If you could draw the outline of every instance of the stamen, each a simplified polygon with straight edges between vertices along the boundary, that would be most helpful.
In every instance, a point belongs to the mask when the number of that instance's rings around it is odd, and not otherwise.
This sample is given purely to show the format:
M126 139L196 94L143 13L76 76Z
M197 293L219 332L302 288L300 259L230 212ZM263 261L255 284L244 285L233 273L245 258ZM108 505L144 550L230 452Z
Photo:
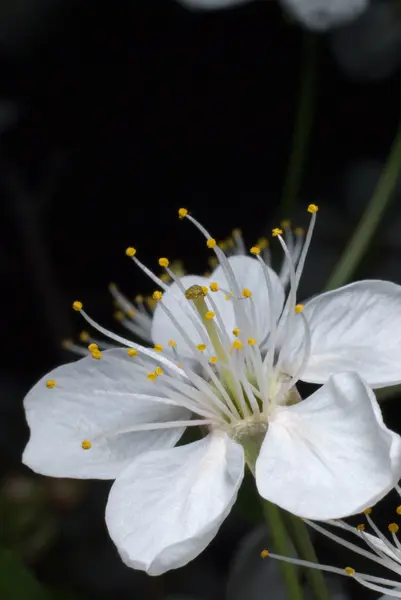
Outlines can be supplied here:
M52 379L50 379L46 381L46 387L50 389L53 389L56 385L56 380Z
M316 221L316 216L318 209L318 205L310 204L307 210L312 214L311 218L305 241L301 253L296 271L296 288L298 287L299 283L303 270L306 258L309 248L311 241L314 228Z
M158 277L147 267L134 255L131 258L140 269L151 279L154 283L165 291L167 291L169 287L166 283L165 283Z
M213 248L231 289L234 298L240 298L241 295L238 282L237 281L233 270L228 259L217 243ZM249 320L246 312L238 301L234 301L234 311L236 315L236 319L240 326L247 329L247 334L251 335ZM191 221L204 236L206 240L213 239L207 230L195 219L187 213L186 218Z
M136 349L140 354L148 356L159 362L160 362L172 370L181 377L185 377L183 371L168 359L163 356L160 356L152 350L135 343L120 336L106 329L95 321L81 308L80 313L89 324L107 337L116 341L126 347Z
M81 346L76 344L71 340L67 339L62 341L61 346L64 349L74 353L80 356L88 356L89 353L86 348L84 348Z
M240 418L240 414L231 399L229 395L223 386L219 378L217 378L213 370L206 359L204 358L202 354L198 354L197 358L205 370L207 374L213 382L217 389L223 397L227 405L232 412L235 418ZM196 357L197 353L196 346L189 337L172 313L162 301L161 306L180 333L187 344ZM195 373L191 371L185 371L189 379L192 380L197 377ZM199 378L199 384L205 383L206 387L209 392L210 388L209 387L202 378ZM215 324L211 321L205 321L205 326L211 326ZM194 288L199 288L203 299L203 293L200 286L191 286ZM197 298L200 299L201 295ZM218 340L217 333L216 336Z
M234 239L235 245L235 251L237 255L243 255L246 253L245 249L245 245L243 240L242 233L240 229L235 229L232 231L232 235Z

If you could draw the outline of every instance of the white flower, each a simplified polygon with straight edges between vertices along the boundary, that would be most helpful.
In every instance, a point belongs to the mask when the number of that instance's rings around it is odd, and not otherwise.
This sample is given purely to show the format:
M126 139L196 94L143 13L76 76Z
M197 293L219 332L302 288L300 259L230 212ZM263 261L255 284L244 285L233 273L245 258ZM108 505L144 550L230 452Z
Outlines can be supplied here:
M325 30L348 22L354 19L363 13L368 6L370 0L281 0L282 4L288 11L292 15L299 21L307 27L314 30Z
M325 30L348 22L356 18L365 11L369 4L369 0L280 0L284 8L295 18L301 23L307 27L314 30ZM247 3L252 0L178 0L184 5L192 9L212 10L229 8L241 4Z
M350 566L343 568L320 564L289 557L285 557L271 553L267 550L263 550L261 554L262 558L269 557L294 564L346 576L350 576L370 590L386 594L378 600L387 600L391 598L401 598L401 544L398 538L399 526L396 522L389 523L388 529L391 539L382 533L371 517L371 508L364 511L367 522L373 533L366 532L366 525L362 523L354 527L343 521L328 521L325 526L306 520L311 527L331 540L387 569L398 576L399 580L390 579L361 573ZM341 537L329 529L327 525L343 530L356 536L363 542L364 546L359 545ZM401 505L396 508L397 516L401 515ZM395 489L401 496L401 488L397 485Z
M375 396L359 374L371 385L381 386L401 381L401 366L398 361L401 318L401 287L387 282L362 282L313 298L305 307L296 304L296 292L312 236L318 207L310 204L311 222L296 269L280 229L273 230L286 256L290 285L287 299L280 278L264 262L259 246L250 249L254 257L237 255L228 258L207 231L183 208L178 213L196 226L220 262L210 278L174 275L166 258L158 260L175 283L168 287L138 260L134 247L125 252L166 292L156 291L153 296L158 303L152 324L153 350L109 332L92 320L77 301L73 304L91 326L127 348L101 352L94 343L89 346L92 356L58 368L41 380L29 393L24 401L31 436L22 460L34 470L49 476L115 479L105 514L109 531L125 563L154 575L186 564L208 545L235 502L246 462L255 474L260 495L296 514L313 519L334 519L359 511L383 497L397 482L401 468L401 438L385 427ZM205 437L185 446L175 447L186 426L204 426ZM325 384L302 403L295 386L299 379Z
M123 294L115 283L109 283L109 290L114 300L116 310L113 317L136 338L139 338L148 344L152 342L152 321L157 302L150 296L136 295L133 301ZM104 350L118 347L118 345L105 342L83 330L79 335L80 345L68 339L63 341L64 348L80 356L87 356L91 354L88 348L88 344L96 344L100 350ZM284 231L285 240L294 266L298 264L304 240L304 229L299 227L292 229L290 220L282 220L281 225ZM248 253L240 229L233 229L231 236L219 242L219 247L224 250L226 256L240 256ZM269 245L269 240L265 237L260 237L257 243L264 261L271 267L271 255ZM288 287L290 273L288 262L284 259L278 274L283 287ZM175 275L181 277L186 274L182 261L175 261L169 265L169 270ZM167 286L173 281L168 272L160 274L160 280ZM211 256L209 260L209 266L215 268L218 263L216 256ZM210 277L210 273L206 272L204 277Z

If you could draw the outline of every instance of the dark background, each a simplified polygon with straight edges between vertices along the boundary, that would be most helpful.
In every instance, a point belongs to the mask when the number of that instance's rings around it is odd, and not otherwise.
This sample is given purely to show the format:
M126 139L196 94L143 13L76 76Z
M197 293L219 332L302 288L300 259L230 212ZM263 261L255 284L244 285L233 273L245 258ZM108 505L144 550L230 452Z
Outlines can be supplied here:
M192 13L171 0L138 0L134 2L22 0L0 6L0 265L3 346L0 376L0 463L3 484L1 533L5 545L14 549L46 585L56 589L55 598L100 600L223 599L232 561L240 542L260 518L251 487L208 550L188 567L156 580L123 567L106 533L102 517L109 484L55 481L33 475L19 463L28 434L21 403L28 388L52 366L74 358L60 346L63 338L76 336L84 324L70 306L78 298L95 319L114 328L108 282L116 280L129 295L152 292L153 287L124 255L125 246L134 244L141 259L157 271L157 257L182 258L188 271L203 272L208 266L203 241L188 223L177 220L177 209L184 205L220 240L234 227L241 227L249 246L283 217L295 217L295 226L309 223L304 208L311 201L320 205L316 234L306 269L302 292L308 296L322 289L373 188L397 128L401 101L400 74L396 69L385 79L351 78L337 65L326 34L316 36L318 60L314 123L301 193L292 215L283 215L279 206L290 150L299 89L302 48L307 34L285 17L276 2L265 0L225 12ZM398 194L358 276L379 276L401 281L399 202ZM397 398L383 407L389 426L400 429ZM335 561L342 551L320 542L322 560ZM351 586L352 599L376 597L356 586ZM30 600L29 584L7 600Z

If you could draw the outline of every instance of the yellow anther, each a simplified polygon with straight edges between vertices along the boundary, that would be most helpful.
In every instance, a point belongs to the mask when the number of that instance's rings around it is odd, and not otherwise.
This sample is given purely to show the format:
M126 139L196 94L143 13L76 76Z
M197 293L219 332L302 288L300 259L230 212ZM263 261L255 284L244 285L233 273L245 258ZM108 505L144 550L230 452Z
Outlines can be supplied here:
M209 320L213 319L215 317L215 313L212 311L207 311L205 314L205 318Z
M128 257L132 257L135 256L136 252L136 249L133 247L128 247L125 252Z
M345 570L346 574L350 576L354 576L355 575L355 571L351 566L350 568L349 566L345 568Z
M366 508L363 512L363 514L368 515L370 515L372 511L372 508Z
M117 286L114 282L110 282L108 286L108 288L110 292L115 291L117 290Z
M202 290L205 296L206 295L207 295L209 290L207 286L201 286Z
M251 246L250 252L251 254L258 255L260 254L261 250L258 246L253 246L252 248Z
M226 302L227 301L231 300L231 295L226 295L225 298Z
M305 229L301 227L296 227L294 231L294 232L297 236L301 236L305 234Z
M163 346L160 344L155 344L154 346L154 350L157 352L162 352L163 350Z
M261 249L265 249L269 247L269 240L265 237L260 237L257 242L257 246L261 248Z
M206 345L204 344L199 344L196 346L198 350L202 352L206 350Z
M155 290L152 295L152 299L157 301L161 300L162 296L163 295L161 291Z
M217 243L215 239L213 238L209 238L206 243L208 248L215 248L215 247Z
M248 345L256 345L257 341L255 338L249 338L247 341Z
M99 350L94 350L92 353L92 357L95 359L99 360L101 358L102 354L103 353Z
M309 204L308 208L307 209L308 212L313 214L317 212L318 212L318 206L314 204Z
M401 515L401 505L396 508L396 513L399 515Z
M95 352L93 351L99 350L98 345L95 343L91 343L90 345L89 343L88 350L91 352Z
M206 271L203 273L203 277L208 278L209 278L211 274L210 271ZM205 285L204 287L206 287Z
M182 219L186 217L188 213L188 210L184 208L180 208L178 212L179 218Z
M297 314L301 313L304 309L304 305L300 304L297 304L295 307L295 311Z
M46 381L46 384L47 388L51 389L55 387L56 385L56 380L52 379L50 379Z
M124 314L121 310L117 310L119 311L115 311L113 316L117 321L121 321L124 320L125 315Z
M238 337L239 334L241 330L239 329L241 328L235 328L232 332L234 336Z
M242 236L242 230L238 228L236 228L232 230L232 234L234 237L241 236Z
M136 310L134 309L130 309L127 311L127 315L129 318L133 318L136 314Z
M79 335L79 337L80 341L84 343L88 341L90 336L89 336L88 332L84 331L82 331Z
M226 242L227 246L231 248L235 247L235 242L233 238L232 237L228 237L230 238L227 238Z
M156 373L152 372L148 373L147 376L148 380L153 381L155 381L157 377Z
M163 369L162 371L161 367L157 366L159 367L156 367L155 372L156 376L159 376L163 374Z
M365 531L365 525L363 524L358 524L356 527L357 530L362 532Z
M83 307L83 304L79 301L74 301L72 306L75 311L81 311Z
M208 262L209 266L214 269L218 264L218 260L216 256L211 256L213 257L209 257Z
M283 229L290 228L291 226L291 221L287 219L285 219L281 221L280 225Z
M252 293L248 288L244 288L242 291L242 293L243 297L248 298L252 297Z
M212 282L209 287L212 292L216 292L219 291L219 286L217 282Z
M272 231L273 238L274 237L278 237L276 236L281 235L283 234L283 230L279 228L274 228Z
M169 282L170 278L170 276L167 272L160 274L159 279L165 283Z
M260 554L261 558L264 559L268 557L269 555L269 551L266 549L264 549Z
M91 449L92 445L92 443L88 440L83 440L81 444L82 449L87 450Z
M393 522L388 525L388 529L390 533L396 534L399 530L399 525Z
M169 265L169 260L166 258L160 258L158 261L159 265L162 267L168 267Z
M170 340L168 343L168 346L172 347L176 347L177 345L175 341L174 340Z
M227 246L227 241L223 240L221 241L219 241L218 246L223 250L225 250ZM213 245L212 247L214 247Z
M234 340L234 341L232 345L233 348L238 350L242 349L243 346L241 341L238 339Z
M136 303L140 304L144 302L144 298L142 294L141 296L140 294L136 296L134 300L135 300Z
M215 364L217 362L218 358L215 356L211 356L209 360L209 361L211 364Z
M127 351L128 356L133 357L137 356L138 353L136 349L132 348L129 348Z

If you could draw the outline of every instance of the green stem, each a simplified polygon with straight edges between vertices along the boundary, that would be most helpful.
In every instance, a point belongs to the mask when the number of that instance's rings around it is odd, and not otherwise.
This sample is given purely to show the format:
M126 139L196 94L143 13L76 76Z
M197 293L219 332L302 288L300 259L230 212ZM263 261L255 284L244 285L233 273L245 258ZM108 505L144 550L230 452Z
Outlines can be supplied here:
M370 201L352 237L330 277L326 286L326 290L334 289L349 281L361 261L388 205L396 185L401 167L401 120L400 122L397 133L389 153L385 167L380 177Z
M305 162L307 154L310 135L312 125L315 100L317 55L316 48L316 39L311 33L305 33L303 43L301 72L302 72L299 95L298 108L294 128L291 153L287 169L283 191L281 207L283 217L287 218L291 213L293 204L298 195L301 185Z
M269 527L269 531L272 535L275 552L288 557L291 553L291 544L282 518L280 509L275 505L265 500L263 503L263 509L265 517ZM287 592L288 600L303 600L304 596L298 575L299 569L294 565L290 563L280 561L280 565L282 572Z
M284 511L283 515L285 523L288 529L296 550L301 559L316 563L319 562L307 527L302 519ZM311 568L306 568L305 574L309 584L315 600L330 600L330 595L325 582L322 572Z

